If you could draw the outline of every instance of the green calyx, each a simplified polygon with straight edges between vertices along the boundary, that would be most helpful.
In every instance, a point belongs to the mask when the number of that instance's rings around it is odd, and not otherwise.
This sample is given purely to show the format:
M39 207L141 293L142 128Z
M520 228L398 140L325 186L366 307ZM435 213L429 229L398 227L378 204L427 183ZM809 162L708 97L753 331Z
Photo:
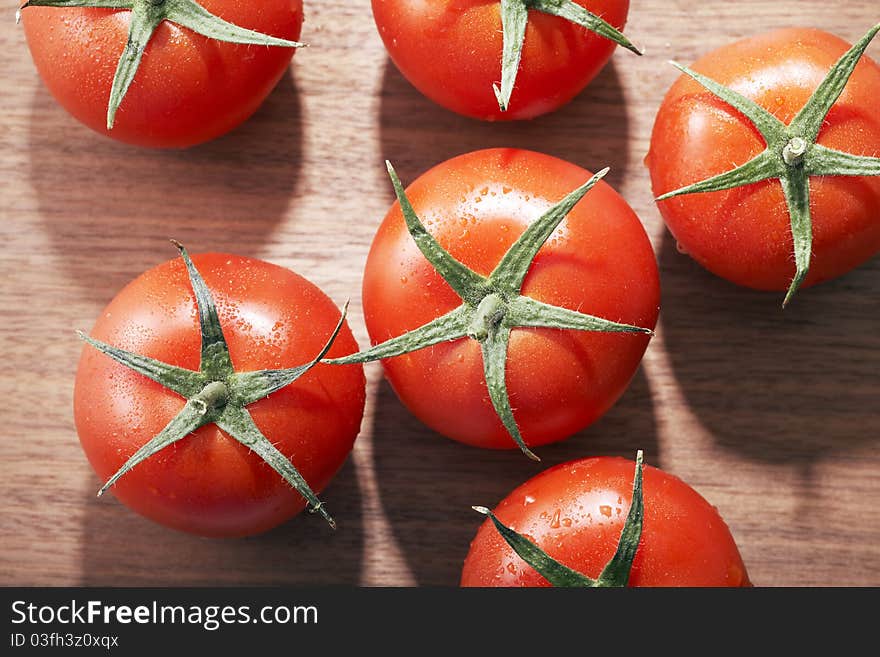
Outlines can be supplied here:
M485 277L473 271L457 260L430 235L411 205L400 181L391 164L386 163L408 229L421 252L461 299L463 304L450 312L418 328L359 353L325 362L336 364L362 363L394 357L440 343L467 337L481 343L485 379L492 404L507 431L525 454L535 460L540 460L525 444L513 414L506 384L506 363L511 330L518 327L569 329L585 331L652 334L652 330L616 322L541 302L521 294L521 287L528 271L539 251L565 217L592 187L607 174L608 168L601 171L534 221L510 248L490 275Z
M329 350L343 325L347 310L347 303L337 325L325 346L311 362L301 366L283 370L235 372L214 301L204 281L183 246L174 242L183 258L195 296L199 318L201 339L201 355L199 371L184 369L111 346L78 332L80 338L112 359L158 383L187 400L182 410L154 437L134 453L98 492L99 497L136 466L168 446L184 438L197 429L213 422L230 436L253 451L306 499L312 512L319 512L334 529L336 524L294 465L260 431L246 407L295 381L320 362Z
M519 69L529 11L533 10L563 18L619 45L638 55L643 54L621 32L602 19L571 0L500 0L500 4L503 38L501 86L495 85L493 87L501 111L507 111Z
M131 10L130 24L127 42L120 59L114 78L108 103L107 126L108 130L113 128L116 114L136 74L147 46L157 27L166 20L204 36L219 41L241 44L298 48L305 44L274 37L234 25L210 13L194 0L29 0L18 10L17 21L22 11L30 7L54 7L63 8L82 7Z
M642 483L643 467L643 453L640 449L637 453L631 506L619 539L615 554L595 580L576 571L555 560L534 543L505 525L487 508L478 506L472 507L475 511L488 516L502 537L515 552L551 584L555 587L624 587L628 584L633 562L641 539L644 511Z
M811 261L813 236L810 208L809 177L814 176L880 176L880 158L856 155L831 149L816 143L823 124L829 112L842 93L864 51L880 30L879 24L873 28L837 61L805 105L787 126L760 105L730 89L684 66L673 62L674 66L695 80L717 97L738 111L750 121L765 140L766 149L754 158L732 170L659 196L657 202L681 195L730 189L772 179L780 180L790 216L796 271L783 302L783 308L790 302L808 273Z

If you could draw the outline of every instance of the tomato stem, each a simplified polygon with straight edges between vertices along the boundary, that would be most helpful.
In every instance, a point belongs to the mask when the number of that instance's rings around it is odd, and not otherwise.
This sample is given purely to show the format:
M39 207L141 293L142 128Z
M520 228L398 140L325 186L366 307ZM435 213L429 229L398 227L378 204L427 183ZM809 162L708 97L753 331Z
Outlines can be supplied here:
M489 508L473 505L472 509L488 517L504 540L516 553L522 559L533 568L554 587L596 587L596 581L568 567L551 557L533 542L502 523Z
M806 152L809 146L808 142L804 139L800 137L793 137L784 147L782 155L785 162L788 166L795 166L802 163Z
M809 179L813 176L880 176L880 158L855 155L830 149L816 143L828 113L839 98L867 47L880 30L879 23L848 50L833 66L796 117L787 126L756 102L685 66L671 62L680 70L742 114L759 131L766 143L766 149L748 162L726 172L658 196L656 201L663 202L681 195L727 190L772 179L779 179L789 213L795 260L795 273L782 304L786 307L807 277L811 263L813 234L811 217Z
M107 129L111 130L114 124L117 111L131 84L140 65L147 46L153 34L158 26L165 18L164 8L150 1L136 1L132 7L127 41L116 70L110 92L107 119Z
M522 50L524 44L526 28L528 21L528 3L522 0L500 0L500 7L502 26L502 74L501 87L493 85L494 92L501 111L506 112L508 108L520 65Z
M492 85L501 111L507 111L520 67L522 50L525 38L529 11L532 10L556 16L580 26L639 55L643 54L624 34L596 15L571 0L500 0L500 11L503 37L501 65L501 85Z
M217 381L213 381L206 386L200 394L189 400L196 405L201 415L206 415L210 411L218 410L225 406L228 400L229 394L228 388L223 382Z
M640 543L643 527L644 511L643 488L643 450L637 450L631 505L613 557L604 568L597 581L597 587L624 587L628 585L633 563Z
M641 540L644 514L643 485L643 452L638 450L636 457L631 505L613 557L605 566L596 580L576 571L554 559L532 541L503 524L488 508L480 506L471 507L476 511L488 517L504 540L516 553L522 559L533 568L554 587L624 587L628 585L633 563Z
M467 336L481 343L488 338L490 332L496 330L498 326L505 314L506 309L506 305L500 295L494 293L486 296L478 306L468 329Z

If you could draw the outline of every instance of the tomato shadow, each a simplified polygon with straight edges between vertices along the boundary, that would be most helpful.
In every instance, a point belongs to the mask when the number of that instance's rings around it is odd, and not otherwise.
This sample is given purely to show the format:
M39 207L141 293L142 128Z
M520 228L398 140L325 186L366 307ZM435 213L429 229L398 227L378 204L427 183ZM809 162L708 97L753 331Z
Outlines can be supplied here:
M354 586L359 585L363 546L363 529L360 492L354 464L350 458L321 495L339 527L333 532L320 516L303 512L286 523L262 535L239 539L207 539L165 528L130 511L111 496L99 499L94 494L100 483L91 473L82 493L86 497L83 529L82 586L269 586L335 585Z
M378 384L372 428L374 463L380 503L404 558L418 586L457 586L465 557L482 518L470 508L474 505L494 506L520 484L553 465L580 458L603 455L622 455L633 459L637 449L644 449L647 462L657 465L658 451L654 414L647 380L640 368L628 389L613 408L589 428L562 442L537 448L542 463L534 463L517 450L495 451L474 448L454 442L428 429L401 404L389 384L384 379Z
M454 156L475 150L496 147L515 147L547 153L595 171L607 166L612 168L606 180L619 191L627 168L629 120L625 94L613 59L574 100L557 111L532 120L487 122L460 116L428 100L404 78L390 59L386 57L379 107L381 156L392 161L402 180L407 184L433 166ZM389 183L386 190L390 199L394 195Z
M292 72L288 72L253 117L226 136L188 150L155 150L121 144L94 132L67 115L41 84L37 85L32 104L29 139L29 178L36 194L49 245L77 292L100 302L106 301L106 291L119 289L137 274L175 255L166 239L173 237L188 245L192 251L232 251L255 256L281 222L295 192L300 172L302 143L301 102Z
M813 464L826 458L880 442L880 407L877 403L877 373L880 369L880 335L874 326L879 308L877 293L880 282L880 259L876 258L841 278L799 292L787 309L780 309L784 293L764 293L741 288L712 275L676 248L675 239L665 234L660 253L661 276L664 282L664 307L661 319L663 336L676 379L692 411L721 447L756 463L797 466L801 471L806 495L810 493Z

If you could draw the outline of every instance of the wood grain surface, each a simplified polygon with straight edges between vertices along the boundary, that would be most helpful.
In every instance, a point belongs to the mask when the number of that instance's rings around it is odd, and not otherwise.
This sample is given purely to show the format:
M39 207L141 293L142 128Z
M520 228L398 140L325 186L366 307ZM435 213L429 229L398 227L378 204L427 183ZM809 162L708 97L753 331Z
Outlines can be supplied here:
M646 453L647 461L682 477L716 505L732 530L754 582L764 586L880 585L880 384L880 258L829 284L803 292L789 310L779 311L780 296L749 292L714 278L677 251L653 203L643 161L657 105L677 74L666 60L688 61L729 41L772 28L795 25L820 26L852 42L880 19L876 0L705 1L634 0L626 32L647 51L641 59L619 50L597 80L567 108L533 122L491 125L457 117L426 100L401 77L385 54L366 0L310 0L303 38L313 46L298 53L290 72L253 119L225 138L185 152L157 152L120 145L82 127L54 102L37 77L10 2L0 11L0 422L0 585L202 585L225 584L457 585L463 558L480 520L469 505L495 503L541 468L516 453L485 452L453 443L426 429L401 406L374 363L368 367L368 408L353 456L324 494L340 526L335 533L308 513L259 538L227 541L201 539L170 531L132 514L112 497L94 498L99 483L79 447L72 417L72 386L81 346L73 329L89 329L103 307L130 278L175 255L166 239L172 235L196 250L225 250L269 260L299 271L340 303L352 298L350 322L361 345L368 343L359 301L361 275L372 236L394 197L381 161L391 158L405 182L452 155L483 147L514 146L544 151L594 169L612 165L610 181L636 209L652 239L662 273L663 306L659 330L628 392L604 419L567 441L541 450L545 466L586 455ZM880 42L867 51L880 59Z

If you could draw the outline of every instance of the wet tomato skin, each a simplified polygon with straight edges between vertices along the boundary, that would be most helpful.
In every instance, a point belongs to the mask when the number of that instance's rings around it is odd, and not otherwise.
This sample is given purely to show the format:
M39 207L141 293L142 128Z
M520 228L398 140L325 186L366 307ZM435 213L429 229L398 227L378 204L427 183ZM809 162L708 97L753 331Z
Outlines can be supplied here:
M127 39L131 10L80 8L29 7L22 11L22 22L30 51L38 72L52 95L70 114L95 131L130 144L162 148L184 148L216 138L238 126L257 110L287 69L295 50L289 48L221 43L166 21L159 25L145 51L141 64L117 114L113 130L106 130L107 107L114 74ZM211 13L242 27L294 41L299 39L303 19L302 0L203 0L199 3Z
M631 504L634 462L618 457L594 457L562 464L546 470L517 488L494 509L500 521L534 541L553 558L595 580L614 553ZM681 479L651 466L645 466L643 472L644 518L643 533L630 576L629 586L739 587L751 585L744 565L731 533L716 509ZM478 529L463 566L460 585L471 587L531 587L550 586L546 580L515 554L488 520Z
M291 518L305 508L305 500L262 460L215 425L208 424L140 464L120 479L110 491L129 508L155 521L177 529L206 536L242 536L263 532ZM309 362L323 347L339 319L340 310L320 289L294 272L263 261L226 254L212 253L192 256L214 297L234 367L239 371L293 367ZM316 492L323 490L348 456L360 427L365 399L363 367L319 365L292 384L247 407L262 433L291 460ZM184 406L184 398L86 346L79 363L74 394L75 423L83 449L101 481L106 481L134 451L155 436ZM90 335L107 343L184 368L199 370L200 336L194 295L181 259L161 264L136 278L115 297L100 316ZM332 348L329 357L357 352L357 344L346 324Z
M547 155L516 149L492 149L469 153L441 163L414 181L407 189L408 198L429 232L457 259L480 274L489 275L512 244L532 221L592 176L579 166ZM522 293L538 300L617 321L653 329L659 312L659 280L654 253L640 221L626 202L608 185L601 181L579 202L540 251L524 282ZM596 333L551 329L516 329L512 330L506 374L514 415L528 445L537 446L560 440L588 426L610 408L627 387L650 340L645 334ZM465 337L383 361L384 373L402 402L423 422L441 434L470 445L494 449L516 448L496 414L486 389L480 344ZM421 254L407 230L399 205L395 202L376 233L365 268L363 295L365 319L371 342L377 344L427 323L461 305L461 300Z
M678 246L708 270L736 284L760 290L779 291L787 289L795 273L790 219L779 181L774 179L731 190L686 195L659 202L659 209ZM767 145L749 121L684 74L670 87L656 118L647 159L656 196L727 171L757 156ZM753 100L788 125L850 44L822 30L797 28L780 30L738 41L707 54L690 67ZM804 287L835 278L858 266L880 250L880 177L812 177L810 183L813 238L811 267ZM880 88L880 67L865 55L826 119L817 143L858 155L877 156L880 151L880 117L875 110Z
M561 18L530 9L520 67L508 111L500 111L492 86L501 82L502 29L499 2L430 0L419 2L407 0L372 0L373 16L390 57L405 78L431 100L459 114L485 120L530 119L555 110L569 102L599 73L614 52L615 43ZM629 0L575 0L579 4L622 31L629 8Z

